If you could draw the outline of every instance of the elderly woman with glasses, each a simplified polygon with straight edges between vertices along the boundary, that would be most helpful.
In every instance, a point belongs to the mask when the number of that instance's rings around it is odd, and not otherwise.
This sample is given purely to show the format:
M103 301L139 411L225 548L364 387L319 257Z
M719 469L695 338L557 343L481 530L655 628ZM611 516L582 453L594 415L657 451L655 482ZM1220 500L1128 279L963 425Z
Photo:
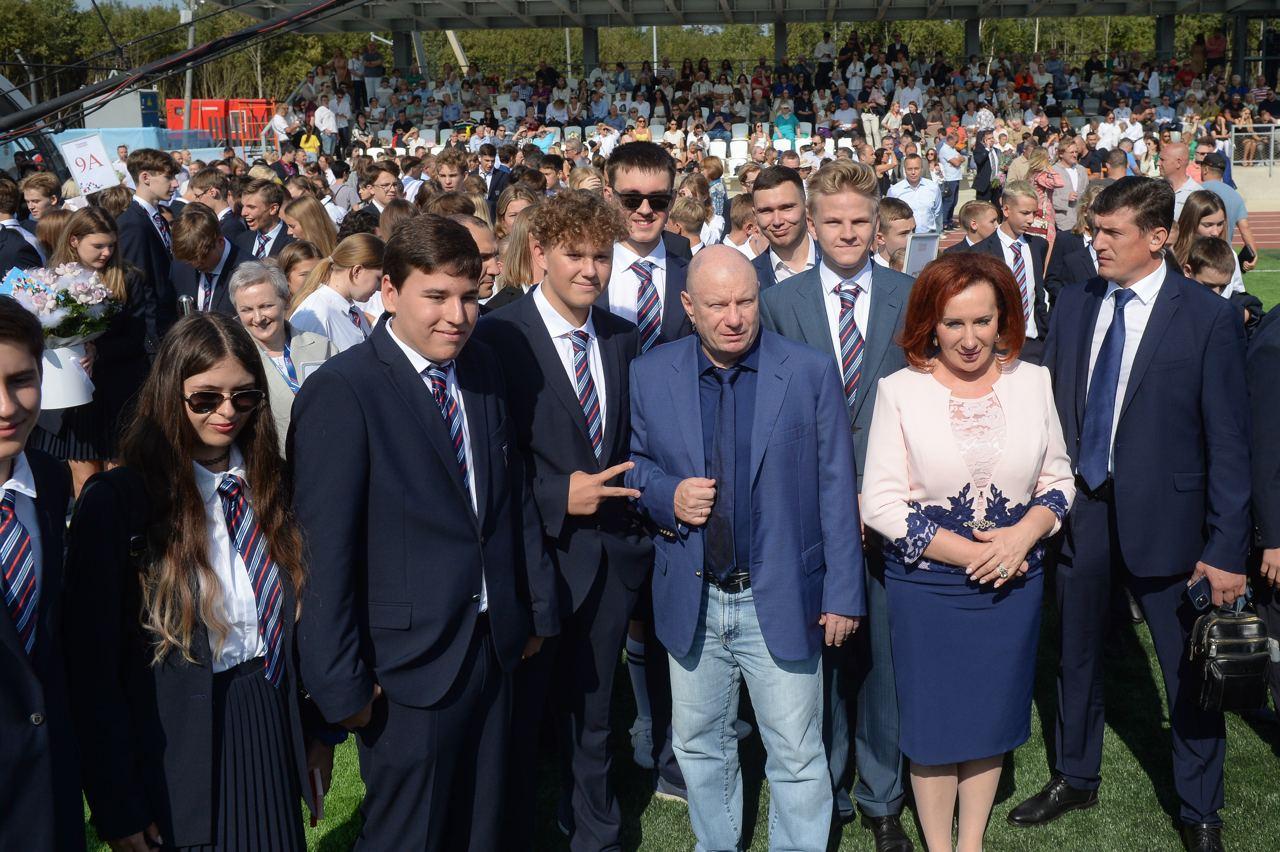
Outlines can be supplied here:
M241 322L255 342L267 379L268 400L283 456L294 397L305 379L337 351L331 341L318 333L295 330L286 319L291 296L287 279L280 269L257 262L248 262L239 266L230 278L229 291L233 305Z

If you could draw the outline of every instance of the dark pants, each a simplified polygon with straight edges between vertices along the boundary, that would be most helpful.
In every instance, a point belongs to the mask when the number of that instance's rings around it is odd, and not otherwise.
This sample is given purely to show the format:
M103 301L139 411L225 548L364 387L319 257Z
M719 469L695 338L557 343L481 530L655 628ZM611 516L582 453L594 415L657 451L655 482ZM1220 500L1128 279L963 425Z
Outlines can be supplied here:
M942 183L942 209L943 227L951 228L955 225L954 216L957 204L960 181L947 181Z
M370 725L358 732L360 768L367 789L361 809L364 822L355 849L445 852L503 850L500 835L510 714L511 677L500 669L485 618L481 621L457 680L443 699L429 708L408 707L382 697L375 705Z
M1172 734L1174 786L1182 802L1180 814L1183 821L1217 823L1224 803L1223 766L1226 752L1224 715L1199 709L1185 651L1189 632L1198 614L1184 596L1189 573L1166 577L1138 577L1129 573L1119 547L1114 504L1078 493L1068 520L1067 543L1055 577L1060 620L1061 659L1058 675L1058 716L1055 729L1057 769L1077 789L1097 789L1100 784L1104 728L1103 645L1107 634L1113 573L1126 584L1143 610L1161 667L1169 703ZM1162 720L1153 717L1148 724L1159 726Z
M1253 590L1255 607L1258 614L1264 621L1269 635L1280 640L1280 591L1271 586L1269 581L1259 576L1257 569L1261 554L1255 554L1253 560L1250 573L1250 586ZM1273 704L1280 712L1280 664L1272 662L1268 668L1268 681Z
M574 850L620 849L621 811L610 776L612 760L608 745L613 680L637 593L626 588L604 565L595 584L576 611L562 619L560 635L547 640L538 654L523 662L516 673L505 849L533 849L538 744L543 715L548 705L559 737L562 800L570 803L573 824L570 848Z

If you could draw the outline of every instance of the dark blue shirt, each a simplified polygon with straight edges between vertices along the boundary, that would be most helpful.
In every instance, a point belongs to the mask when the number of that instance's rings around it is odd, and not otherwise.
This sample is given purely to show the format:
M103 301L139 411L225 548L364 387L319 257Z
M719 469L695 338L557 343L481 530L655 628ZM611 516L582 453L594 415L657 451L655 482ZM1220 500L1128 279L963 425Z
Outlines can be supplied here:
M750 562L751 528L751 443L759 359L759 336L751 348L737 364L741 371L734 384L736 454L734 460L736 481L732 483L734 512L732 521L734 538L735 564L730 573L748 571ZM710 477L713 462L720 388L720 382L714 374L717 370L699 345L698 350L699 392L704 454L706 465L704 476ZM725 483L716 482L717 494L726 487Z

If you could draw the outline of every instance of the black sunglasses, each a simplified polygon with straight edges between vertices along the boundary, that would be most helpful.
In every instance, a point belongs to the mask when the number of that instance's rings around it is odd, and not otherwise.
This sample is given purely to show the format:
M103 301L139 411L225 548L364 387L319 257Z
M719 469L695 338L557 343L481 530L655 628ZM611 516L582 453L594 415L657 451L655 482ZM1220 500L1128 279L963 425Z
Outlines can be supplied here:
M638 210L647 200L653 212L665 212L672 202L672 193L656 193L650 194L626 192L616 193L615 194L622 206L631 211Z
M261 404L265 397L265 392L255 389L235 391L229 395L214 391L197 391L183 398L192 412L198 414L206 414L214 411L221 406L225 400L230 399L232 406L236 412L243 413L251 412Z

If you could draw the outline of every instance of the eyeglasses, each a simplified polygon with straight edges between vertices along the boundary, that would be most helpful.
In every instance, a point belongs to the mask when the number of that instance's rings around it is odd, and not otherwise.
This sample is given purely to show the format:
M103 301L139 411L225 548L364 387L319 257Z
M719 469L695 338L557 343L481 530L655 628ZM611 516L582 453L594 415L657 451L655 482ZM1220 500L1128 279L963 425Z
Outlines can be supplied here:
M654 212L662 212L667 210L671 203L672 197L670 193L656 193L650 194L630 192L614 193L622 206L627 209L633 211L637 210L647 201Z
M248 389L226 394L214 391L197 391L183 398L192 412L198 414L208 414L220 407L224 401L229 399L234 410L239 413L247 413L252 411L260 405L265 397L265 392L255 389Z
M372 187L386 191L397 191L400 187L400 183L374 183Z

